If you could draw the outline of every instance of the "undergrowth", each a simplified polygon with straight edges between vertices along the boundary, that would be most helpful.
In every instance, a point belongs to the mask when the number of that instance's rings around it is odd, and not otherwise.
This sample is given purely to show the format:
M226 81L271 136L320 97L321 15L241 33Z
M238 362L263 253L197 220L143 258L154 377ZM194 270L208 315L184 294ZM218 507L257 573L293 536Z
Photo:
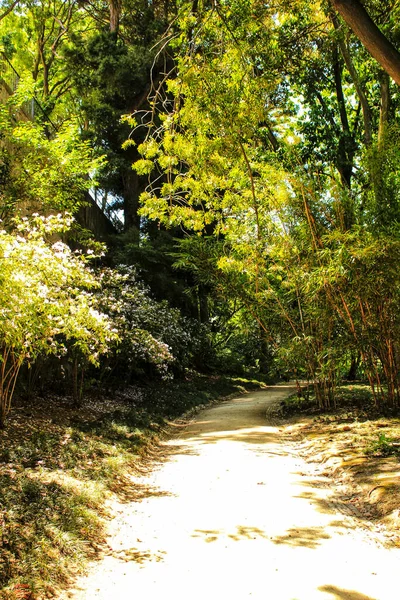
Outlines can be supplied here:
M362 383L354 383L348 384L344 383L336 388L335 393L335 397L336 407L329 409L321 409L318 405L313 389L312 384L308 389L304 388L301 396L296 393L282 401L281 406L281 411L283 415L287 416L299 414L328 414L343 415L347 411L360 418L377 416L382 413L375 407L372 394L369 385Z
M316 424L362 423L366 425L362 431L362 439L353 439L359 448L360 453L373 457L386 457L391 456L400 457L400 428L399 411L380 410L375 404L371 389L367 384L359 383L349 383L338 386L335 394L336 408L329 410L319 408L312 388L305 390L303 395L294 394L281 402L280 412L282 416L286 417L298 415L304 415L313 416ZM384 428L385 432L380 431Z
M20 410L23 419L11 421L7 430L0 433L0 600L35 600L53 596L84 569L85 561L94 557L104 541L105 519L110 516L106 510L106 500L112 492L126 499L135 499L135 492L127 475L157 436L167 420L178 417L190 409L228 395L262 387L261 382L220 377L208 378L195 375L186 381L169 383L163 386L149 385L139 390L132 388L120 393L118 407L93 415L53 403L48 408L48 419L38 415L38 407L34 405Z
M367 444L366 449L366 454L378 457L391 456L396 456L400 458L400 442L398 438L394 438L386 433L380 433L377 435L377 439L370 440ZM399 434L399 428L398 431Z

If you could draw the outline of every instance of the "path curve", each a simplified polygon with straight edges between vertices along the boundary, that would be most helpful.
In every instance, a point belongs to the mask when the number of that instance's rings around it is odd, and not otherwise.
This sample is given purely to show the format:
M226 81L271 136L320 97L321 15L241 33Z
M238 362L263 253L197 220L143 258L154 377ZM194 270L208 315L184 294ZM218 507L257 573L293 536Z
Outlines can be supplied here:
M150 473L132 482L145 492L141 501L115 505L117 513L111 524L109 542L112 552L94 564L88 576L78 580L76 587L63 597L75 600L170 600L243 600L247 599L280 600L394 600L398 595L399 549L386 549L373 534L359 527L356 520L335 511L329 499L330 489L314 467L299 457L295 444L283 440L282 426L272 424L266 417L267 408L294 391L287 384L234 399L203 411L176 436L163 444L167 459L159 462Z

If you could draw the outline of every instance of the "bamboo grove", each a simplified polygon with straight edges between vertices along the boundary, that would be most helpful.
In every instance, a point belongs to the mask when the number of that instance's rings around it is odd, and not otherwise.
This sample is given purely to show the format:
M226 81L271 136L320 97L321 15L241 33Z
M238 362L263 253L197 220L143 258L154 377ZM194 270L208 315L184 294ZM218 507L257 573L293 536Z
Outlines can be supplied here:
M151 108L145 113L136 113L133 132L145 128L148 136L138 148L142 158L135 163L135 171L149 180L142 198L142 218L156 220L166 227L182 227L186 234L180 245L176 264L192 269L199 281L212 287L217 295L239 305L258 325L259 331L279 371L312 380L320 407L334 406L337 381L360 374L369 379L377 407L399 407L400 398L400 299L399 174L400 148L398 124L399 99L398 88L328 2L237 0L233 2L185 2L163 41L175 55L175 66L160 85L154 87ZM364 3L385 36L398 46L400 34L395 3L372 1Z

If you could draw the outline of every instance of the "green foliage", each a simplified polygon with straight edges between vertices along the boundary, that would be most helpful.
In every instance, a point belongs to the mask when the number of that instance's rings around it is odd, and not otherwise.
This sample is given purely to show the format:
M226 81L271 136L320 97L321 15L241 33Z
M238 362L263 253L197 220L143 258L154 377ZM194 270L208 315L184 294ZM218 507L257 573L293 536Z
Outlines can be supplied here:
M169 307L166 301L157 301L152 298L147 287L138 281L134 269L127 267L112 270L106 269L100 273L101 290L100 307L111 318L119 339L112 358L107 359L106 369L129 383L134 375L138 376L150 370L163 377L170 377L173 372L179 373L192 364L199 347L201 337L204 333L195 322L182 316L179 310Z
M91 15L75 6L59 31L59 13L65 16L65 5L39 3L7 16L0 26L4 50L23 73L10 106L15 115L34 94L44 100L41 120L49 134L54 115L57 127L69 115L75 114L81 125L81 134L92 146L77 141L76 132L65 129L50 139L34 124L13 125L8 111L2 111L5 140L0 159L0 180L6 216L20 199L30 211L35 202L63 209L78 206L87 174L96 170L112 204L124 210L126 227L136 239L122 238L113 264L134 264L156 298L133 280L123 282L121 273L104 276L104 305L123 341L102 364L106 373L126 371L132 375L179 372L192 365L238 372L246 368L312 379L321 408L335 405L335 388L354 357L360 356L360 371L368 377L377 404L398 405L400 354L396 263L398 256L398 146L395 119L399 106L395 89L327 3L234 1L215 4L180 2L177 17L162 39L162 31L171 15L167 3L147 5L131 0L120 7L119 28L108 32L97 23L109 19L108 6L93 5ZM397 44L396 7L373 1L368 8L387 36ZM70 341L84 336L83 325L67 340L76 378L85 365L86 346ZM141 219L137 211L137 199L148 179L148 185L142 195ZM92 161L95 154L106 154L109 163ZM38 31L49 33L43 44ZM172 237L179 238L179 248L173 247ZM195 317L200 325L181 316ZM74 100L67 103L66 89Z
M258 325L276 371L312 380L320 408L335 406L335 389L354 356L361 355L361 368L368 377L377 404L398 405L399 371L397 275L395 268L398 242L396 181L398 145L391 124L397 100L385 78L379 75L357 40L349 43L334 13L323 4L312 7L301 1L272 7L254 2L240 2L211 9L204 4L194 13L188 2L181 16L176 77L159 90L153 113L153 128L139 150L143 157L135 167L142 173L148 172L150 185L142 196L142 214L166 227L183 227L193 238L184 242L178 263L233 306L236 302ZM198 240L200 235L215 237L215 245ZM168 115L165 111L171 96L174 102Z
M379 233L383 230L392 231L400 221L400 208L399 185L400 150L398 142L399 130L397 124L393 123L387 126L381 137L380 142L372 145L366 157L371 175L371 179L376 185L370 185L366 191L363 207L365 221L370 224L371 229Z
M378 433L378 439L370 444L367 448L366 452L375 456L383 456L400 455L399 443L394 444L394 440L386 435L385 433Z
M72 36L72 43L65 49L64 56L66 66L79 98L79 109L80 117L85 123L84 138L89 140L107 159L98 173L100 187L113 195L111 203L124 210L126 229L138 225L137 209L138 185L136 174L132 172L131 165L137 157L136 144L142 140L142 132L137 133L127 142L131 125L125 114L144 101L141 97L147 88L150 69L154 59L154 52L151 48L155 31L150 33L154 21L148 13L149 21L145 22L143 14L139 14L137 23L131 25L138 30L140 22L144 30L137 36L133 31L133 38L117 37L112 33L103 30L94 32L88 36ZM134 13L138 11L138 6L132 8ZM143 36L148 43L143 43Z
M9 107L0 104L0 120L2 127L2 137L3 147L1 161L3 168L0 182L1 218L6 222L16 215L26 215L34 212L47 213L51 211L65 211L76 213L85 200L85 194L93 184L88 175L100 168L103 163L103 158L95 158L93 151L87 142L82 142L79 138L77 125L72 122L65 123L54 136L48 137L42 127L32 122L20 121L14 124Z
M15 233L0 232L0 253L2 264L0 279L0 333L1 363L0 389L1 425L10 409L13 392L21 364L34 362L40 354L61 356L70 353L81 356L95 365L99 363L99 355L107 351L110 343L116 337L109 319L97 310L94 298L90 291L98 284L86 265L84 256L73 254L69 247L60 241L50 243L51 236L66 229L70 223L59 215L46 218L36 215L30 222L26 218L17 223Z

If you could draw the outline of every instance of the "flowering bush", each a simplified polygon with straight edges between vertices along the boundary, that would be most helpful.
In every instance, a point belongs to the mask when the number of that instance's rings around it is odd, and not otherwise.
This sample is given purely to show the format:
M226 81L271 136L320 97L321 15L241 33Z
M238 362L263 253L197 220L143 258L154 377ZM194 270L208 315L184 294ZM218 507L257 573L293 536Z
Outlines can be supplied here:
M155 371L163 377L171 376L172 371L179 371L190 365L192 353L200 337L193 321L182 316L179 310L170 307L166 301L158 302L151 298L148 288L137 279L135 271L132 267L122 266L115 270L105 269L100 273L101 289L100 309L111 317L118 334L119 342L115 349L113 368L128 375L128 381L132 375Z
M20 367L25 363L32 363L41 354L69 355L74 357L75 363L78 355L96 366L99 362L100 354L107 352L111 341L117 338L109 317L98 311L92 290L98 285L93 273L88 269L84 255L75 255L62 241L50 242L51 237L69 227L70 221L59 216L42 217L35 214L31 220L24 219L16 223L16 230L12 233L0 230L0 426L4 426L6 416L10 409L12 397Z

